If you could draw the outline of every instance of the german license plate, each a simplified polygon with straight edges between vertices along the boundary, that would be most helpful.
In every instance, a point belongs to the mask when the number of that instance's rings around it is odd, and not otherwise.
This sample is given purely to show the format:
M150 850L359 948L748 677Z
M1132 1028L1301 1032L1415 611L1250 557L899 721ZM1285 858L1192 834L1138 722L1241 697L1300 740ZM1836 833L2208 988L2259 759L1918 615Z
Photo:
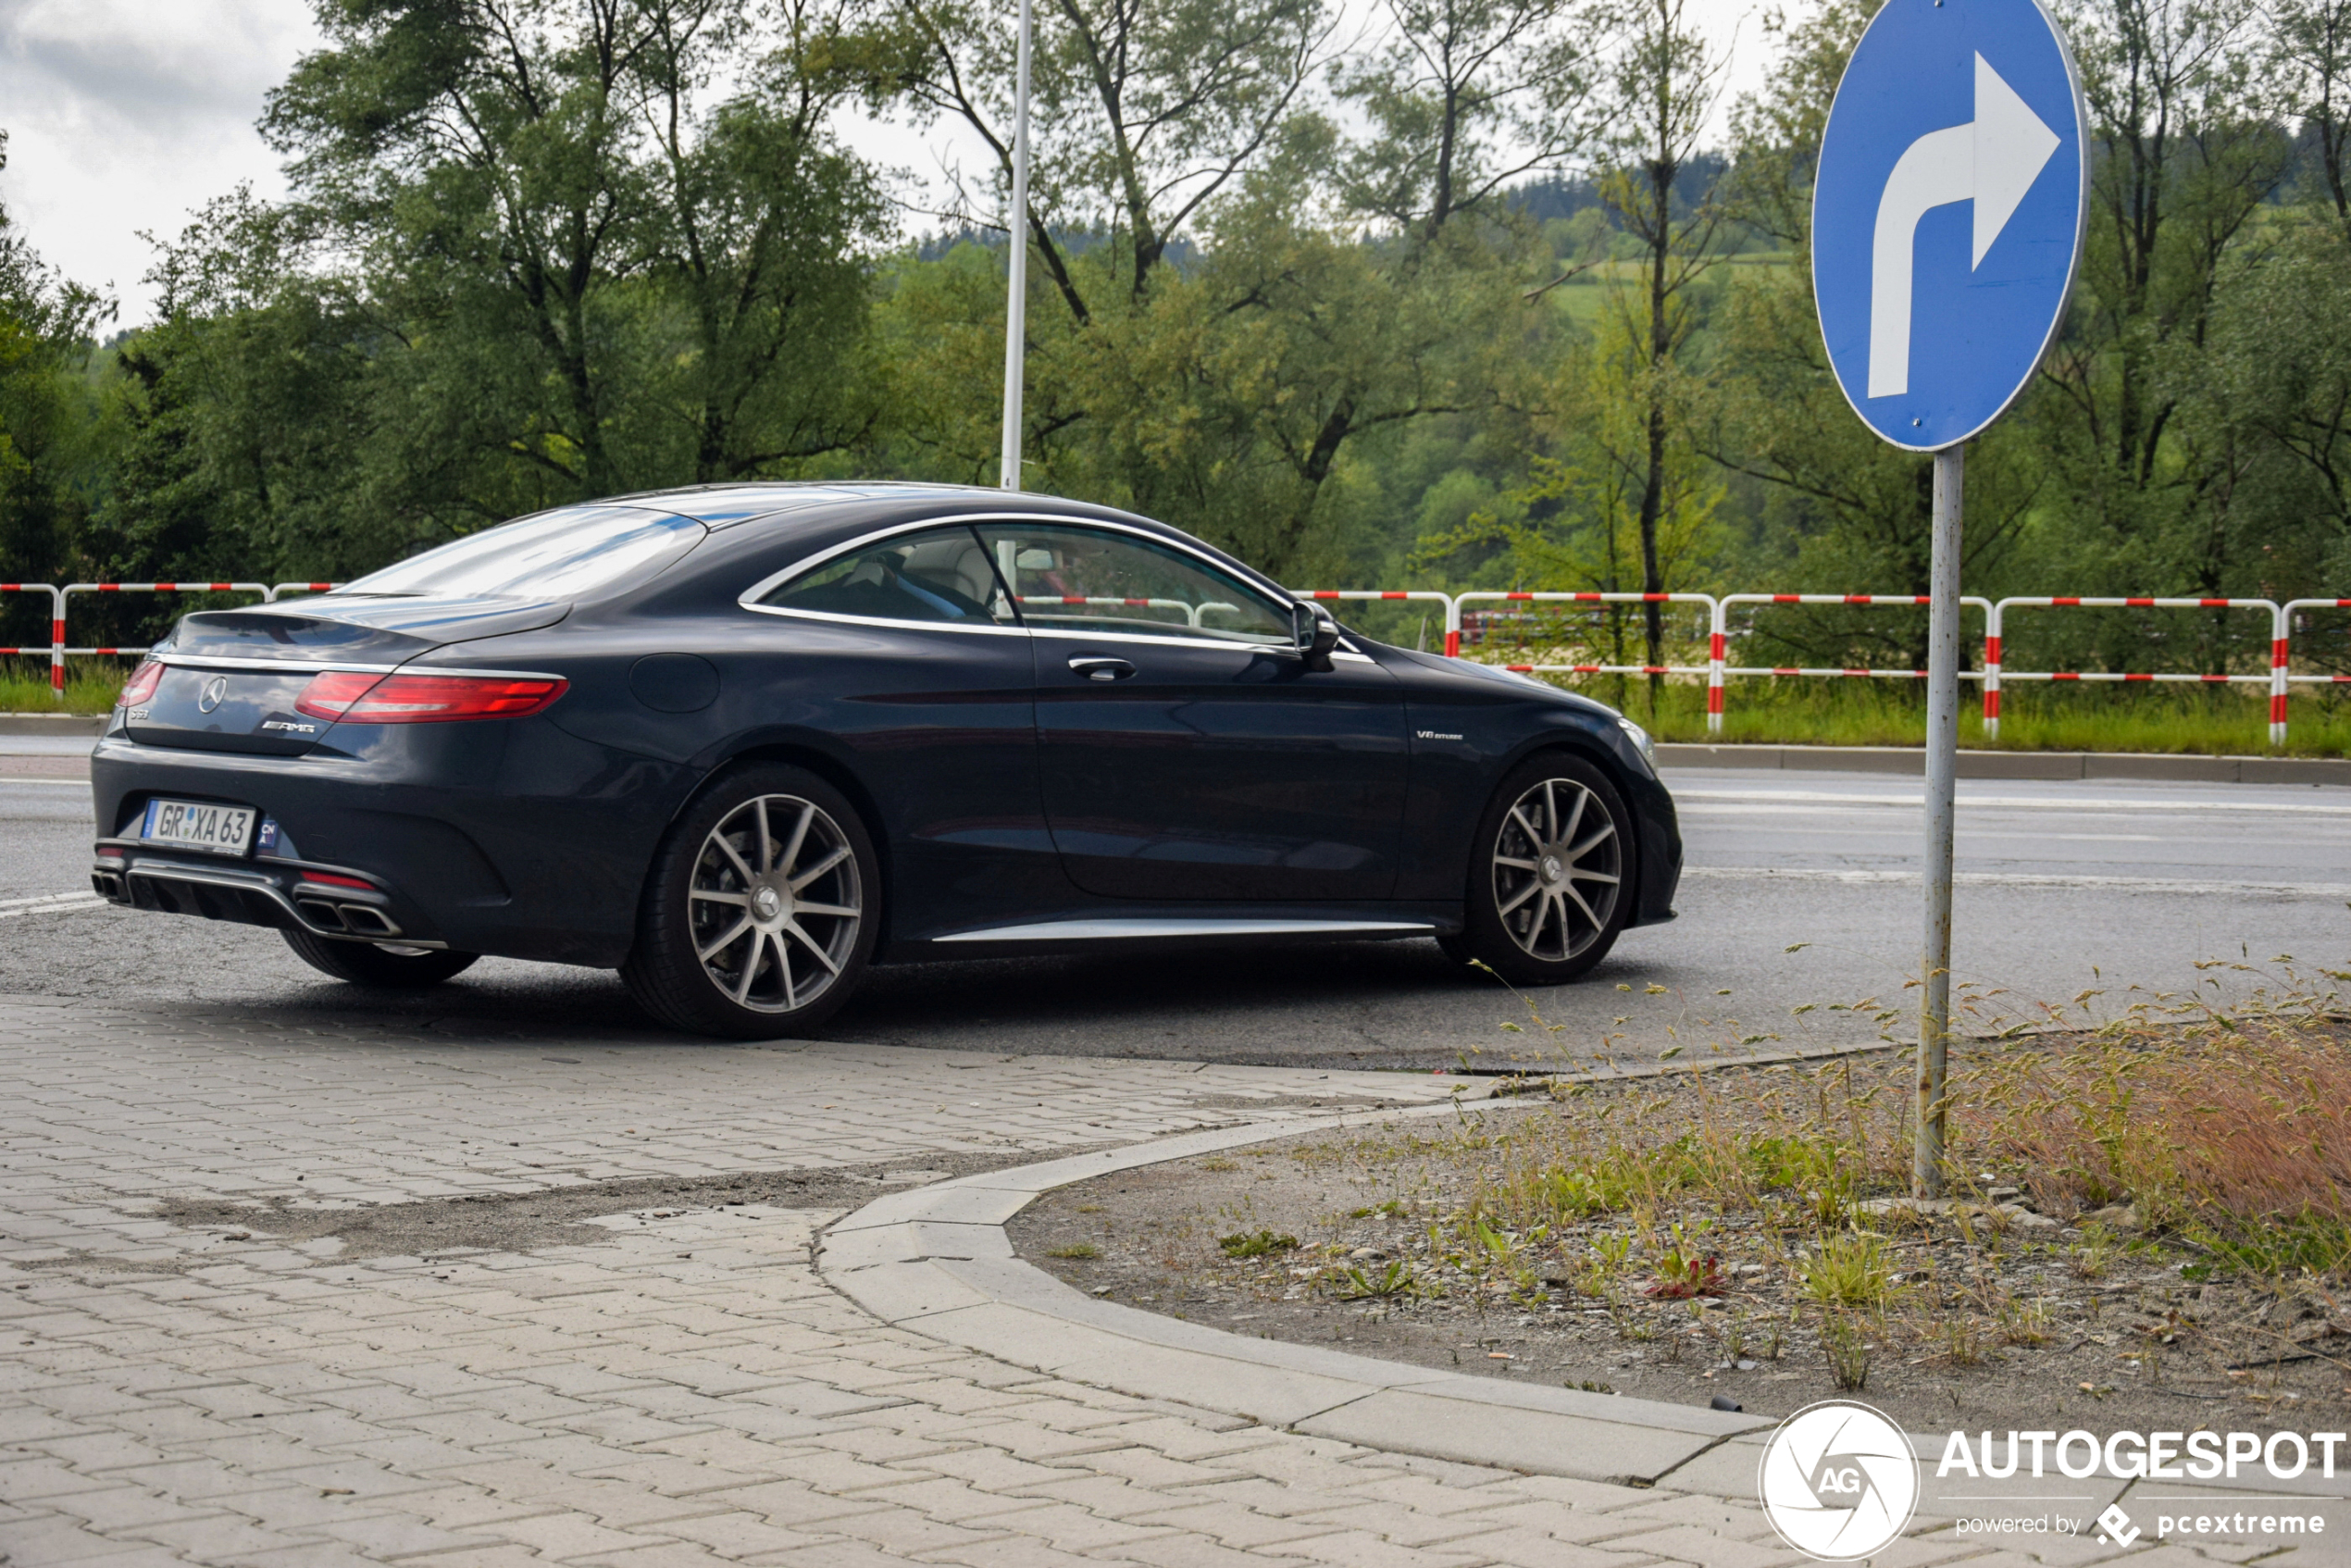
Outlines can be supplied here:
M254 808L154 798L146 808L140 836L144 842L222 854L243 855L251 844L256 814Z

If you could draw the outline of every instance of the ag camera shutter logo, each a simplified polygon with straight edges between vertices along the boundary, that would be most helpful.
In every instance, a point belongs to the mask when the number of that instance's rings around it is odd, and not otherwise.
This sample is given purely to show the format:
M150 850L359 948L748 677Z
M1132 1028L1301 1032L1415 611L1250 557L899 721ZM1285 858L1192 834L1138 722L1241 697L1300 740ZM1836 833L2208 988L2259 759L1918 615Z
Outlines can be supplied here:
M1806 1407L1784 1421L1768 1442L1759 1469L1758 1490L1768 1519L1787 1546L1819 1562L1854 1562L1878 1552L1903 1533L1914 1512L1921 1485L1918 1464L1907 1437L1894 1422L1873 1408L1849 1401L1827 1400Z

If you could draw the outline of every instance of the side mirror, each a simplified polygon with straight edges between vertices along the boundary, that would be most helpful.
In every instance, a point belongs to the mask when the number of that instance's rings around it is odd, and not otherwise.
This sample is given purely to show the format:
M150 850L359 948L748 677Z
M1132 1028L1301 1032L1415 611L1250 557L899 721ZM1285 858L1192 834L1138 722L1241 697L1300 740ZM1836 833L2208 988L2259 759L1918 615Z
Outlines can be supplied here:
M1331 655L1340 639L1337 622L1318 605L1300 602L1293 605L1292 615L1294 645L1300 657L1310 670L1326 670L1332 667Z

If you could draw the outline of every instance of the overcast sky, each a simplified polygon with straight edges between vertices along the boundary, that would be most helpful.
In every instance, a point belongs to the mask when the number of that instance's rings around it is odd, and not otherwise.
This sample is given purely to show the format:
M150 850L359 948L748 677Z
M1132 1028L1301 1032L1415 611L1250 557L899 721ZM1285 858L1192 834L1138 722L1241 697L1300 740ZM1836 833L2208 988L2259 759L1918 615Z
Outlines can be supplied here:
M0 0L0 123L10 138L0 193L18 227L49 263L119 301L118 326L148 320L154 292L141 280L155 258L139 231L174 235L202 204L246 180L264 197L283 193L277 160L253 129L267 93L319 38L310 20L309 0ZM1753 0L1694 0L1720 45L1738 39L1731 84L1735 93L1758 85L1767 57ZM927 139L891 126L864 126L852 138L870 157L927 174L956 154L944 129Z

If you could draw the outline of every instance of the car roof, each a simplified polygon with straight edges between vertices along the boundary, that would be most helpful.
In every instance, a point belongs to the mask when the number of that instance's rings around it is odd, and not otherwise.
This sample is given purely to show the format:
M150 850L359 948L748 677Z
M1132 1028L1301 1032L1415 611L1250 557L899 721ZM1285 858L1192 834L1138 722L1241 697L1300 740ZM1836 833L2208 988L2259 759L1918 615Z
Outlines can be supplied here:
M613 503L645 505L693 519L715 530L746 522L866 502L900 504L928 502L967 505L977 503L994 506L1050 504L1057 510L1076 504L1058 497L1030 495L990 487L917 481L753 481L697 485L611 497Z
M702 485L611 497L602 504L638 505L692 519L720 536L744 524L761 524L752 534L822 541L840 530L919 525L935 517L1010 515L1082 522L1111 522L1161 536L1189 549L1203 549L1276 594L1287 591L1265 574L1170 525L1110 505L1032 492L1013 492L995 487L917 481L748 481ZM731 535L738 547L753 545L753 539Z

